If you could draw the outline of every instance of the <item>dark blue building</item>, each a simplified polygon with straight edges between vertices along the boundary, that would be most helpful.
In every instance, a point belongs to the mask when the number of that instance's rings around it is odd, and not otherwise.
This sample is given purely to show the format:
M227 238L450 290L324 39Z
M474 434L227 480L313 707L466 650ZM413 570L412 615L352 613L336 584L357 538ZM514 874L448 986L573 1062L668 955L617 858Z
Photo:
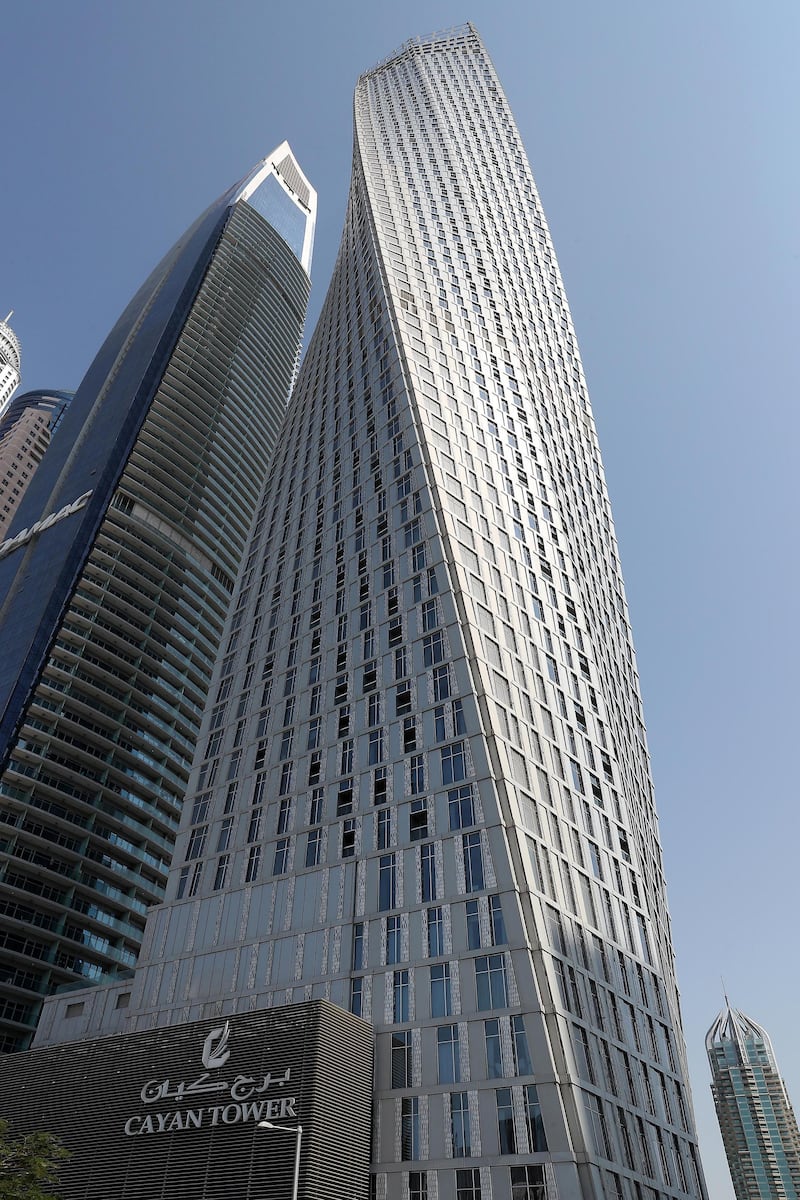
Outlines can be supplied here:
M285 143L202 215L150 275L112 329L65 413L57 436L38 469L0 548L0 1049L10 1051L28 1046L44 996L62 983L91 980L135 962L147 907L160 899L210 675L257 501L296 368L308 294L316 199Z

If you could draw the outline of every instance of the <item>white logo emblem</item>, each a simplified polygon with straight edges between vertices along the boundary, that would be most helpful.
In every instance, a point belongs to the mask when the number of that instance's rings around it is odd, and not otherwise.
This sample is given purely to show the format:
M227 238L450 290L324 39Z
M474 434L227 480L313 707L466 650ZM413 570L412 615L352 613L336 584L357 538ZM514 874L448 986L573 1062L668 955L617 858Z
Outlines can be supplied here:
M228 1047L229 1033L229 1022L226 1021L225 1025L211 1030L204 1042L202 1053L202 1064L208 1070L222 1067L227 1061L230 1055Z

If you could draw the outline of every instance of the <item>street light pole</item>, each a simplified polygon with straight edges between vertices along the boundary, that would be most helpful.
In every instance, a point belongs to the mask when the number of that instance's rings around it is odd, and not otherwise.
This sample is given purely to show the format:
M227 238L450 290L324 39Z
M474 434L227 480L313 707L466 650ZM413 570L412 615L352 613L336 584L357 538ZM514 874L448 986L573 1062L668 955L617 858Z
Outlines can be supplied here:
M257 1123L257 1128L277 1131L291 1133L296 1136L296 1146L292 1195L292 1200L298 1200L300 1158L302 1134L302 1124L295 1127L291 1127L274 1124L271 1122L264 1120Z

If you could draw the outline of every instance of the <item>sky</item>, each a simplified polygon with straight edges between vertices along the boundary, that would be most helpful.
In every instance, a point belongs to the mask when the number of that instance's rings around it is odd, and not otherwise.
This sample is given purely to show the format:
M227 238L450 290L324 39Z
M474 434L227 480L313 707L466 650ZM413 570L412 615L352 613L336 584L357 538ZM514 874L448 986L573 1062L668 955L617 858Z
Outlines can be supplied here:
M256 0L35 0L3 6L2 145L0 317L11 308L23 351L23 387L75 388L117 316L156 261L205 206L286 138L320 194L310 328L319 310L338 246L351 163L352 90L357 76L408 38L473 20L491 53L523 136L551 228L580 343L611 495L633 623L655 779L694 1100L711 1200L734 1198L709 1093L703 1037L723 1002L722 977L731 1002L768 1028L790 1093L800 1105L798 905L797 729L798 445L797 363L800 169L797 148L799 7L793 0L679 0L661 5L629 0L472 0L469 9L448 0L313 0L292 4Z

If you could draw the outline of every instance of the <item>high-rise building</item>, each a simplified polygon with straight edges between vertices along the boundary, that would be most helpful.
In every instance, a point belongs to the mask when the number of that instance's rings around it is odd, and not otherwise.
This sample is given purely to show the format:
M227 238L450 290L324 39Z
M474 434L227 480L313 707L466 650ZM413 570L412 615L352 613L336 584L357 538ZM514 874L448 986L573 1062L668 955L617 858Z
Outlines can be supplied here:
M712 1092L737 1200L797 1200L800 1195L800 1134L787 1091L780 1074L769 1036L764 1029L743 1013L732 1008L726 999L726 1004L707 1034L706 1047L712 1074Z
M148 907L162 897L207 688L249 528L297 366L308 293L316 199L286 142L206 211L167 255L130 303L89 368L0 548L0 1050L23 1049L30 1041L45 994L60 985L134 964Z
M5 409L20 381L21 350L19 340L9 323L13 313L13 309L0 324L0 418L4 413Z
M470 26L407 44L359 80L356 91L354 168L344 232L333 279L295 389L251 534L212 684L165 903L153 911L135 978L47 1002L36 1046L217 1018L325 999L370 1021L376 1034L373 1170L379 1200L635 1200L705 1196L694 1131L651 780L632 641L599 449L567 302L524 149L497 76L476 31Z
M12 523L16 511L73 396L70 392L42 390L23 393L8 404L0 421L0 542Z

